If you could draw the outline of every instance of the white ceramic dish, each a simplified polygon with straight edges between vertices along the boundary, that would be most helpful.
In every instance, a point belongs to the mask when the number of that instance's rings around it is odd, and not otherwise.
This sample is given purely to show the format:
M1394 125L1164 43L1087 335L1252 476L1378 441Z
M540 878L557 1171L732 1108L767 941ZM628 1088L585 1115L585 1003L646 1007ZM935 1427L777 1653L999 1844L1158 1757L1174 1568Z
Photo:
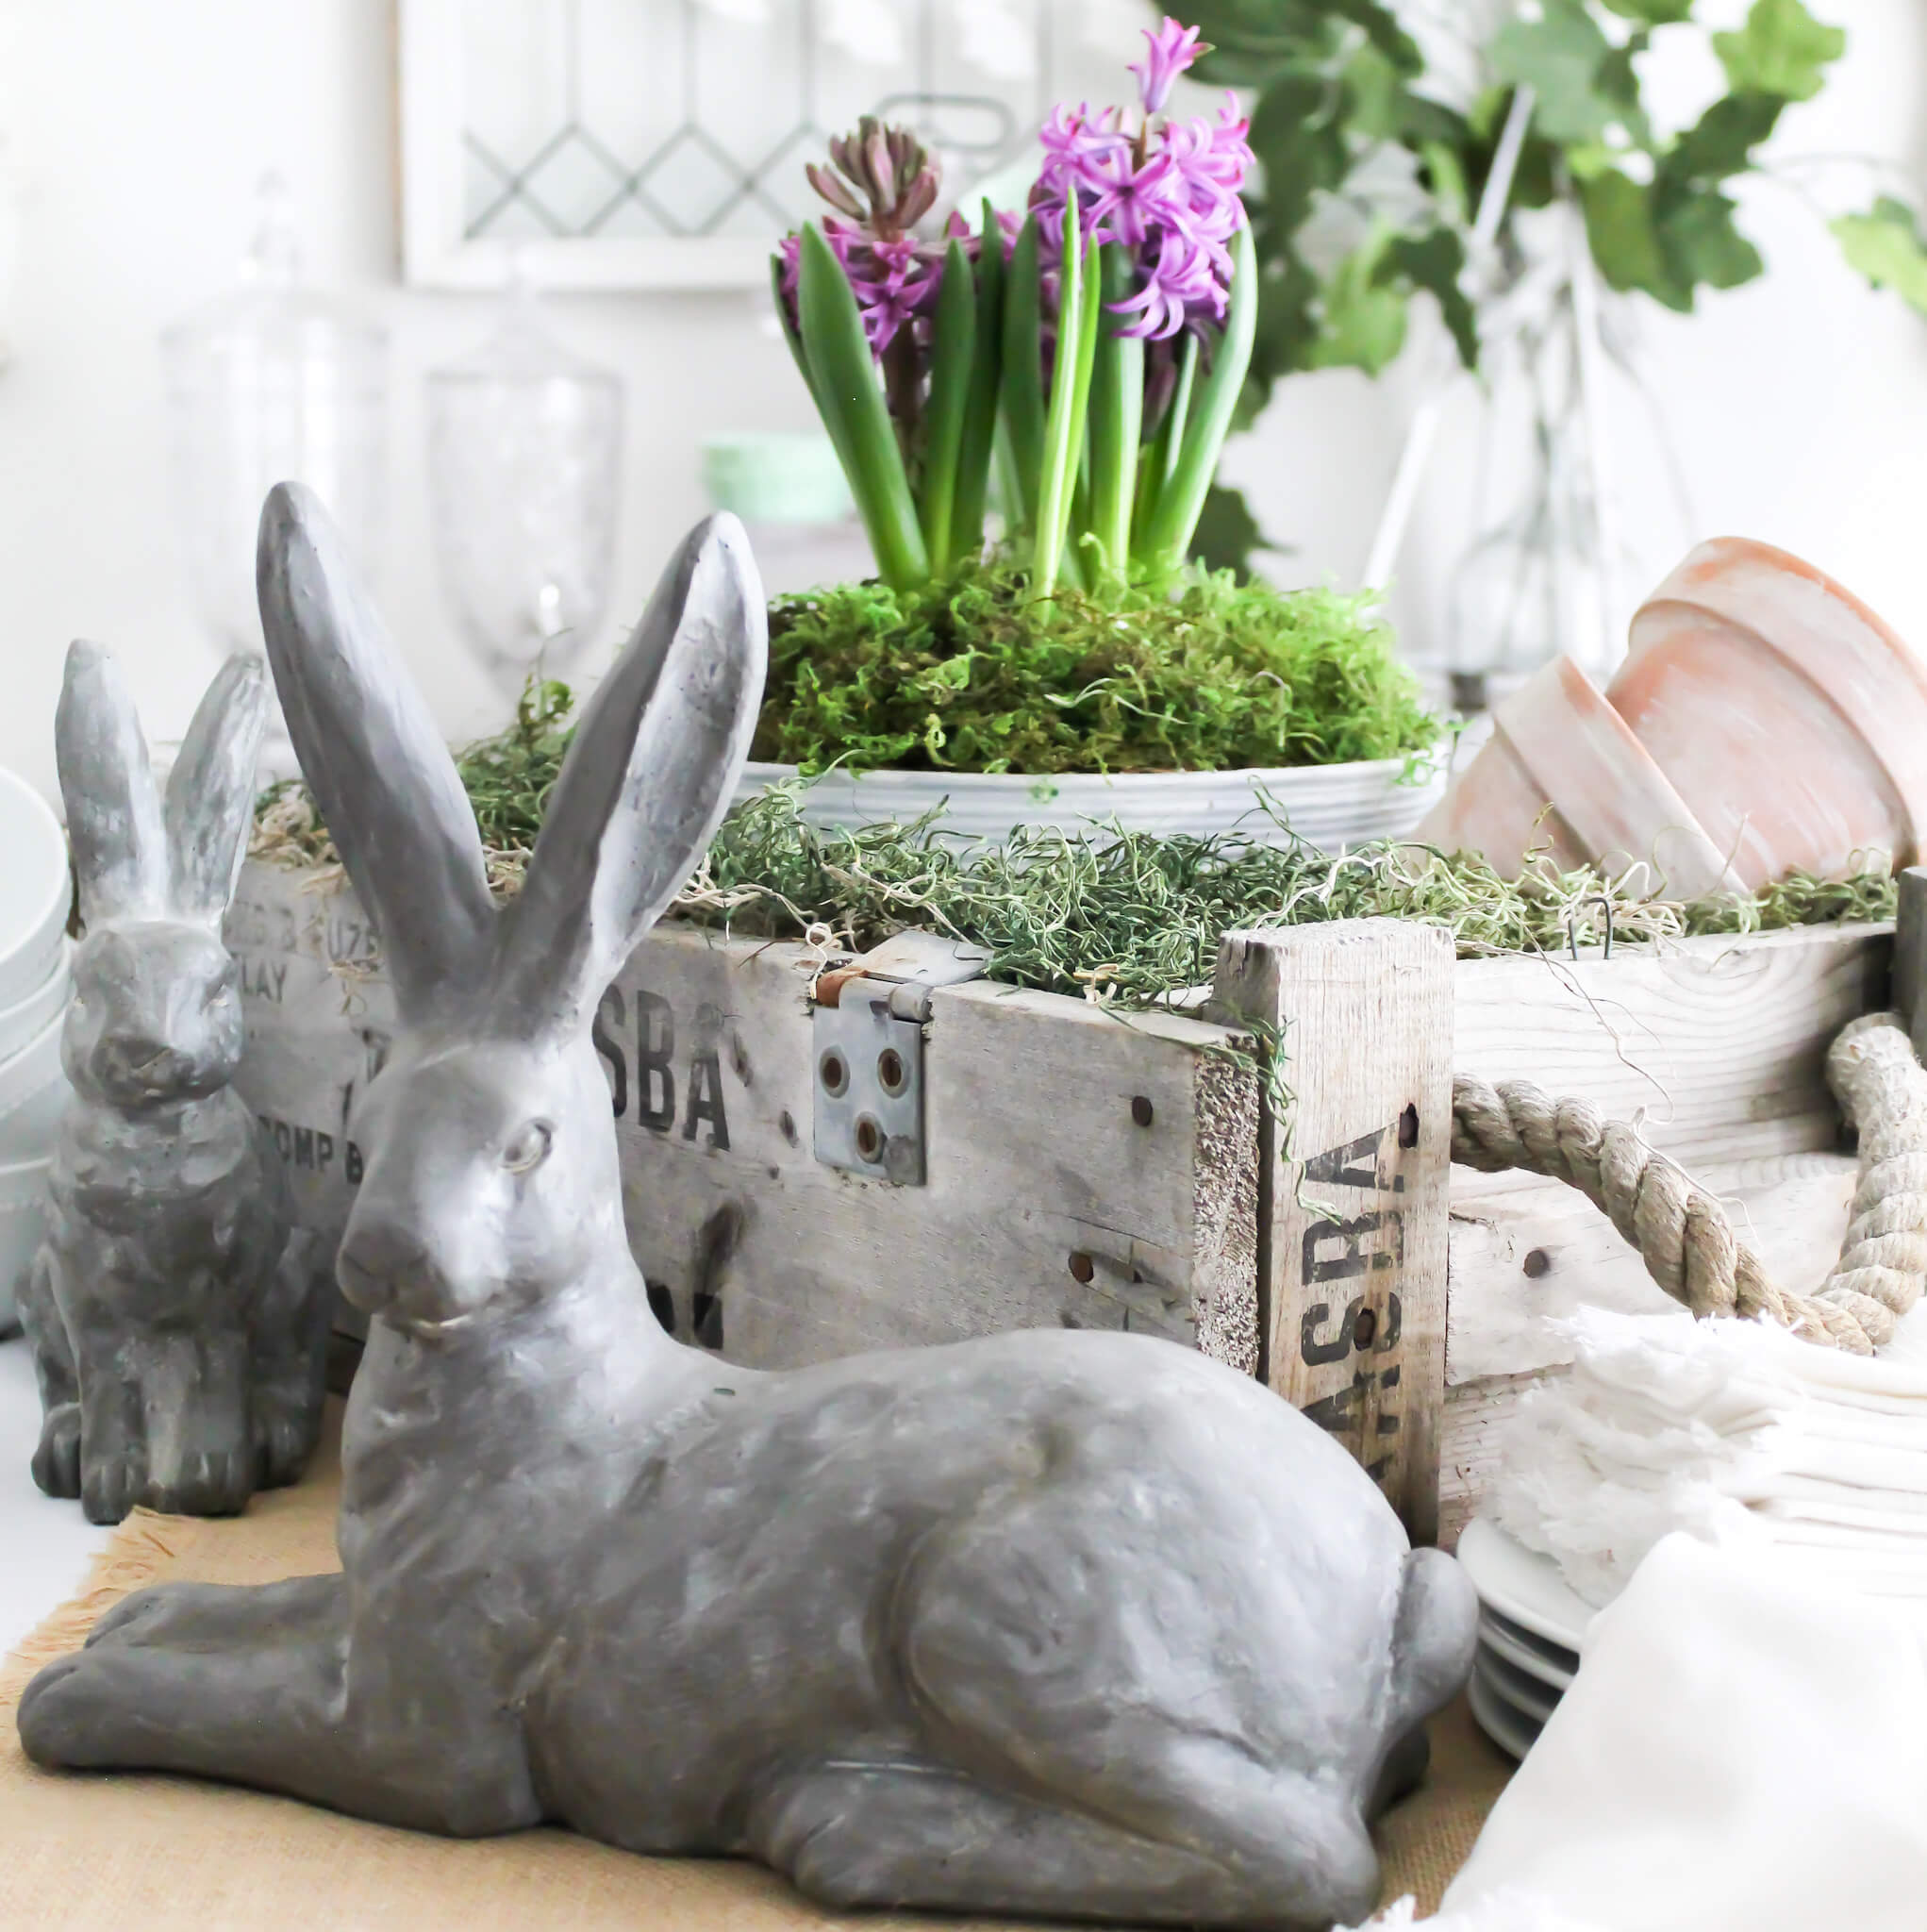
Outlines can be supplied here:
M1467 1525L1456 1546L1456 1556L1470 1574L1482 1602L1531 1633L1577 1655L1583 1650L1584 1635L1595 1611L1565 1583L1552 1558L1527 1550L1487 1520L1479 1517Z
M0 1336L10 1334L18 1324L17 1291L39 1247L45 1229L45 1191L50 1157L34 1160L0 1164Z
M1523 1760L1538 1735L1541 1725L1495 1695L1476 1671L1468 1686L1468 1700L1474 1718L1482 1730L1503 1751L1516 1759Z
M53 1018L63 1013L71 988L71 962L74 943L61 933L53 969L38 986L8 1007L0 1008L0 1062L5 1060L39 1038Z
M1126 830L1200 837L1240 832L1262 843L1284 842L1284 835L1260 802L1263 793L1298 836L1325 850L1409 833L1444 793L1444 766L1420 784L1401 784L1402 759L1323 766L1217 773L1028 775L894 771L825 773L806 790L799 808L805 822L824 829L914 821L941 807L943 830L1002 845L1020 824L1083 831L1094 822L1114 819ZM792 765L746 764L737 793L739 802L780 779L795 777Z
M65 835L51 808L35 789L12 772L0 767L0 851L6 861L0 868L0 1010L30 998L57 968L71 904L71 885Z
M64 1080L61 1065L60 1046L65 1016L63 1006L42 1024L34 1038L0 1061L0 1124L11 1116L42 1100L48 1086Z
M1483 1606L1479 1630L1480 1641L1518 1668L1555 1691L1569 1688L1576 1673L1578 1660L1575 1655L1543 1641Z
M1528 1675L1481 1643L1475 1661L1475 1669L1491 1690L1507 1704L1541 1724L1550 1718L1559 1700L1559 1693Z

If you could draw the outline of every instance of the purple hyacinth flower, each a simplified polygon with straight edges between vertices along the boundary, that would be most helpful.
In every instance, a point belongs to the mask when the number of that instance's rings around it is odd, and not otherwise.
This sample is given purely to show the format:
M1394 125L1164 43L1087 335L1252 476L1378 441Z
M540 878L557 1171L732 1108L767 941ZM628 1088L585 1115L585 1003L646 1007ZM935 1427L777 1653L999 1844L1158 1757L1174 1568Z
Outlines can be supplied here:
M1114 158L1105 171L1105 179L1085 215L1089 232L1101 240L1141 249L1163 224L1183 224L1188 218L1188 184L1172 156L1168 151L1152 154L1140 166L1133 167L1128 154Z
M1175 79L1211 48L1200 42L1200 28L1186 28L1168 15L1158 30L1144 29L1149 47L1143 63L1133 64L1129 69L1139 80L1142 102L1147 115L1162 111Z
M1173 227L1164 231L1155 258L1143 262L1144 285L1138 292L1114 305L1114 310L1135 318L1118 333L1158 341L1175 335L1189 323L1204 315L1221 320L1227 305L1210 255Z

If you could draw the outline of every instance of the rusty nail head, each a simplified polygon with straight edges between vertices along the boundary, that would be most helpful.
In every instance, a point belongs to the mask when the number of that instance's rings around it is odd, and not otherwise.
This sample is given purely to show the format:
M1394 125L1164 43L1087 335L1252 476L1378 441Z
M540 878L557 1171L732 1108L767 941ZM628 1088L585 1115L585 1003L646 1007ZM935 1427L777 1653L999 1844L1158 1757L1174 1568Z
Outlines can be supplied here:
M825 1091L833 1096L839 1096L846 1091L848 1084L848 1069L842 1055L835 1049L830 1049L822 1056L819 1068L820 1076Z
M1526 1254L1522 1262L1522 1270L1527 1277L1537 1279L1550 1272L1553 1258L1543 1247L1535 1247Z
M1131 1104L1132 1119L1140 1127L1147 1127L1152 1124L1154 1114L1153 1103L1148 1097L1140 1094L1133 1097Z
M907 1075L902 1057L894 1047L887 1047L878 1055L877 1069L879 1082L885 1092L892 1097L901 1096L907 1085Z
M1069 1257L1069 1269L1074 1279L1081 1283L1088 1284L1092 1280L1094 1274L1094 1263L1089 1254L1083 1251L1073 1251Z
M857 1153L867 1162L875 1163L881 1160L886 1138L879 1124L872 1115L860 1115L856 1124L854 1139Z
M1353 1329L1354 1345L1360 1347L1369 1346L1374 1339L1377 1324L1377 1315L1373 1308L1368 1307L1361 1309L1354 1321Z

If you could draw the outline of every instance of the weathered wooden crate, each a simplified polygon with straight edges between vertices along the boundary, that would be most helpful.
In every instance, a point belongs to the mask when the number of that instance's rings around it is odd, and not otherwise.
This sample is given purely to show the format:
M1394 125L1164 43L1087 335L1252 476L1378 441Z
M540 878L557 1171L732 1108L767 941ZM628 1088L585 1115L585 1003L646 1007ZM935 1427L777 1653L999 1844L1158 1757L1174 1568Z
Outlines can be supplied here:
M658 1316L680 1336L750 1366L794 1366L854 1351L1055 1324L1137 1330L1175 1339L1265 1379L1346 1443L1395 1500L1415 1534L1454 1541L1491 1470L1494 1430L1527 1387L1569 1359L1550 1323L1584 1301L1634 1310L1671 1307L1602 1216L1559 1184L1449 1167L1450 1078L1457 1071L1583 1095L1629 1119L1734 1208L1742 1227L1789 1286L1817 1286L1837 1248L1853 1173L1821 1067L1835 1031L1887 999L1891 926L1832 927L1560 958L1454 962L1446 936L1428 927L1375 919L1225 939L1207 1017L1130 1015L982 981L932 987L914 1001L922 1085L920 1185L828 1165L819 1158L821 990L842 964L814 950L664 925L639 949L605 998L593 1036L610 1082L632 1243ZM250 864L229 926L246 988L251 1044L241 1084L282 1148L304 1221L330 1238L344 1221L361 1159L345 1128L355 1093L381 1064L393 1015L353 896L307 874Z
M1422 1536L1433 1530L1444 1363L1444 1157L1448 1129L1450 953L1442 935L1382 921L1226 942L1216 1018L1115 1014L1078 1001L979 981L930 988L921 1026L922 1182L909 1186L824 1164L818 1148L821 952L665 924L640 947L605 997L593 1032L611 1086L631 1241L658 1316L680 1336L750 1366L793 1366L850 1352L1042 1325L1127 1329L1169 1337L1271 1381L1355 1451ZM347 1124L356 1091L382 1064L394 1016L353 896L317 877L252 862L244 872L228 929L242 968L251 1039L241 1084L283 1151L300 1214L330 1257L361 1168ZM1290 1066L1292 1141L1281 1145L1255 1048L1282 1036Z

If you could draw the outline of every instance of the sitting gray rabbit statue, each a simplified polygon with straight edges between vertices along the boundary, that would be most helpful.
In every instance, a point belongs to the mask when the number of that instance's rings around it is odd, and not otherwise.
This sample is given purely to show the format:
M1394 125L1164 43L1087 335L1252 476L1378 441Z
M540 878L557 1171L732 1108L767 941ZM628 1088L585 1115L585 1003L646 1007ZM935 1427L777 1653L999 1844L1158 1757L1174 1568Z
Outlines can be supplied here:
M198 706L161 798L131 700L107 650L82 641L70 648L57 720L57 756L84 924L61 1046L70 1097L51 1169L48 1231L22 1292L21 1319L35 1354L44 1420L31 1472L46 1494L79 1498L91 1521L117 1523L135 1506L208 1515L239 1512L255 1489L296 1481L319 1436L329 1307L292 1242L281 1165L264 1130L231 1086L245 1039L239 972L220 935L250 826L267 689L258 658L232 657Z
M340 1574L249 1588L172 1583L130 1596L28 1687L17 1719L26 1752L42 1766L144 1768L233 1779L390 1824L468 1836L557 1822L636 1853L752 1856L826 1904L1247 1926L1325 1926L1373 1907L1379 1872L1366 1821L1423 1768L1423 1720L1458 1690L1472 1658L1476 1599L1453 1558L1409 1545L1390 1507L1337 1444L1260 1384L1177 1344L1119 1333L1034 1331L757 1374L677 1343L657 1325L625 1238L610 1100L589 1034L599 994L688 875L730 801L756 714L766 650L762 595L739 525L720 515L690 535L581 721L517 900L498 912L457 771L310 495L280 485L263 511L258 578L273 670L306 774L386 949L402 1034L354 1120L366 1165L339 1260L342 1289L374 1321L345 1419Z

